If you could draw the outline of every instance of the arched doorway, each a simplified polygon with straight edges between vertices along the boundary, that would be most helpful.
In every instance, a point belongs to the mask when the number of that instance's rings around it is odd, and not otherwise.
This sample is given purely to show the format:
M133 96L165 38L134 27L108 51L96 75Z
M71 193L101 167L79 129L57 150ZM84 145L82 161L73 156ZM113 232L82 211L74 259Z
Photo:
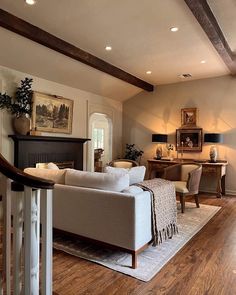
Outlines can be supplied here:
M104 166L111 161L112 157L112 122L110 118L106 114L100 113L94 113L90 116L89 125L89 136L91 140L89 151L89 167L88 167L90 171L101 171ZM97 155L100 150L104 150L103 151L99 160ZM96 157L96 163L94 162Z

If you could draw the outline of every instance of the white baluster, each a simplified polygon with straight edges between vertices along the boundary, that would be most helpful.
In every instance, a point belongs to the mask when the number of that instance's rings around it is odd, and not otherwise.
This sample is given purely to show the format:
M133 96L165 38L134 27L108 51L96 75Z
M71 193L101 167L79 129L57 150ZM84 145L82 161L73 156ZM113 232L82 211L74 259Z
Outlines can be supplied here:
M0 274L0 295L3 295L3 271L1 271ZM0 195L3 196L3 183L4 179L2 174L0 172ZM1 207L2 205L1 212L2 214L1 219L2 217L1 223L3 223L3 214L4 216L3 210L3 206L1 201ZM3 265L3 256L1 262ZM4 233L3 231L2 235L2 237ZM2 238L1 241L2 243Z
M11 183L10 179L9 179L3 175L2 176L2 190L3 212L4 217L3 238L3 281L5 281L5 293L6 295L10 295L11 289L11 280L10 282L11 276ZM3 289L3 285L1 288Z
M41 193L41 204L42 212L41 210L42 222L42 295L51 295L52 293L52 190L42 190Z
M21 267L22 251L22 244L23 222L23 200L24 192L12 192L13 196L14 196L13 201L13 294L16 295L20 295L22 290L22 271Z
M24 214L24 244L25 248L24 259L25 263L24 282L25 282L24 287L24 295L39 295L39 254L38 256L39 250L39 235L38 224L40 220L39 211L37 204L39 204L39 194L35 191L30 188L25 186L25 198L24 205L25 203Z
M38 290L39 288L39 277L40 273L39 273L40 255L40 213L41 209L40 202L40 196L41 190L39 189L38 188L35 192L36 196L35 197L35 201L37 212L37 221L35 225L36 226L35 231L36 229L37 248L37 252L38 262L37 260L38 265L37 278Z

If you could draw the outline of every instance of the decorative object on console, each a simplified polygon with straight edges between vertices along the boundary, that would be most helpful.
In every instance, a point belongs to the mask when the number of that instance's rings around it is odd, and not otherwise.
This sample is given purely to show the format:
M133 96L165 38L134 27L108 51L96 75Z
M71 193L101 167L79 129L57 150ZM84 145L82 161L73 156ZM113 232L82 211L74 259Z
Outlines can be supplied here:
M201 152L202 150L202 128L194 128L188 129L182 128L176 130L176 149L182 153L185 152Z
M59 133L65 133L72 134L73 107L73 100L68 99L51 95L47 95L39 92L34 92L33 99L33 111L32 122L33 128L37 128L37 131Z
M182 127L193 127L197 126L197 108L183 108L185 109L181 109L181 123Z
M174 149L174 148L173 144L167 144L167 157L168 159L172 159L171 156L171 151L175 150Z
M126 144L126 147L124 159L127 159L140 162L142 156L144 152L144 151L141 150L136 147L135 148L135 144Z
M207 133L205 134L204 135L204 142L207 143L223 143L223 135L219 133ZM217 147L214 145L212 145L210 149L210 154L209 152L210 158L210 162L214 162L213 163L217 162Z
M163 143L167 143L167 134L152 134L152 142ZM156 154L156 159L160 160L162 157L162 147L161 145L157 145Z
M16 134L25 135L30 131L30 119L32 111L32 98L33 92L31 88L33 80L34 79L28 78L27 77L23 80L21 80L21 86L17 88L14 98L11 97L5 93L5 94L0 93L0 109L5 109L13 115L14 115L13 122L13 128Z

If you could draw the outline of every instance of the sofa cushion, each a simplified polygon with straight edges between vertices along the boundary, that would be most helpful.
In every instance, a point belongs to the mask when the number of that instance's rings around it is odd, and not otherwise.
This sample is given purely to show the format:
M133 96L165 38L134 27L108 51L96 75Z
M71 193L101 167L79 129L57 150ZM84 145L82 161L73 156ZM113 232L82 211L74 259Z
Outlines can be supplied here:
M24 169L24 172L34 176L42 178L51 180L58 184L65 184L65 174L66 170L63 169L59 170L50 169L36 168L28 168Z
M129 169L125 168L119 168L107 166L106 168L105 166L105 172L111 174L118 174L123 175L128 174L129 176L129 185L131 185L137 183L142 182L144 179L146 168L145 166L141 166L133 167Z
M123 175L119 174L113 174L94 172L81 171L72 169L67 169L65 177L65 184L67 185L83 187L94 188L98 189L111 191L120 192L126 188L129 187L129 175L127 174Z

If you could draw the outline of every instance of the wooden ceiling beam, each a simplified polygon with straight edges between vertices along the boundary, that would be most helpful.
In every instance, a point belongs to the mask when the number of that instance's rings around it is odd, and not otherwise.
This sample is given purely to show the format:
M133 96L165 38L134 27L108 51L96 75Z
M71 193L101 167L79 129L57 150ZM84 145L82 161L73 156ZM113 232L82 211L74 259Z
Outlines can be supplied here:
M11 31L27 38L60 53L94 68L126 82L135 86L143 89L147 91L154 91L154 86L147 82L142 80L131 74L91 54L61 39L13 15L1 9L0 10L0 26Z
M187 5L207 35L209 39L223 60L226 65L229 69L232 75L236 75L236 55L232 51L224 36L224 35L214 15L206 0L184 0Z

